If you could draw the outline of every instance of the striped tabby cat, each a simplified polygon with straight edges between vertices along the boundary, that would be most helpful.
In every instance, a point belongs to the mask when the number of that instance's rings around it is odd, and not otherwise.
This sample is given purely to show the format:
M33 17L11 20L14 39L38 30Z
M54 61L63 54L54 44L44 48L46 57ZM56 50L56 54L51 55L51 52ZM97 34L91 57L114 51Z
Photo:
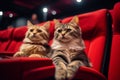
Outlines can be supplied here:
M54 20L55 24L55 29L53 42L51 46L52 50L51 52L52 56L53 57L51 57L55 65L56 70L55 71L55 76L56 80L61 80L70 79L68 80L72 79L79 68L80 66L84 66L91 67L91 65L84 51L85 47L84 43L82 39L82 38L81 34L82 35L80 27L78 25L79 20L77 16L75 16L70 22L65 24L61 23L57 20L56 19Z
M23 44L21 46L19 51L14 54L14 57L47 57L47 53L49 52L50 47L48 45L49 35L48 31L50 24L49 20L48 22L46 22L43 26L33 25L29 20L27 23L28 29L25 36L24 41L23 39Z

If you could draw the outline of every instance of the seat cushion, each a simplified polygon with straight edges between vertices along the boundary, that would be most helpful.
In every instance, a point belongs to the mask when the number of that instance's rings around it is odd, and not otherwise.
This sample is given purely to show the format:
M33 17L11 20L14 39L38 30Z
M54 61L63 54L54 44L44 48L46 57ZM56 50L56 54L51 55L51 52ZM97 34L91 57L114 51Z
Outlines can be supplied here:
M34 69L30 70L24 72L24 75L23 80L53 80L54 79L55 69L55 68L52 64L51 66L47 66ZM105 75L103 75L99 72L98 72L95 70L91 68L83 67L81 67L76 74L78 74L72 79L75 80L108 80L103 76ZM49 78L53 77L52 78L52 79Z
M52 61L50 59L44 58L40 59L42 58L12 58L12 57L8 59L4 59L0 60L0 73L1 77L0 75L0 80L10 80L8 79L13 80L22 80L23 78L23 74L25 71L40 67L52 65Z

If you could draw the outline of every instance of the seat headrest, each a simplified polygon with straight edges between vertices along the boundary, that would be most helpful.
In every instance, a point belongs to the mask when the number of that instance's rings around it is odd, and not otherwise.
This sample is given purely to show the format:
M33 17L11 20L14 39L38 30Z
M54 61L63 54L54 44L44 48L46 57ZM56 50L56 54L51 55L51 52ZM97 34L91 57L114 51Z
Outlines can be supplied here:
M82 33L85 35L83 37L87 38L91 38L92 36L96 36L106 34L106 27L107 23L106 20L107 22L106 18L107 10L106 9L103 9L99 10L91 12L78 15L79 19L79 24L82 30ZM65 23L69 22L72 18L73 17L69 17L64 19L63 18L62 22Z
M4 30L0 31L0 40L7 40L11 38L13 30L15 29L12 28L11 28Z
M115 4L113 11L114 12L113 15L113 22L114 28L114 32L119 32L120 34L120 2L119 2Z
M27 26L25 26L16 28L15 29L13 33L13 39L22 41L24 39L26 31L27 31Z

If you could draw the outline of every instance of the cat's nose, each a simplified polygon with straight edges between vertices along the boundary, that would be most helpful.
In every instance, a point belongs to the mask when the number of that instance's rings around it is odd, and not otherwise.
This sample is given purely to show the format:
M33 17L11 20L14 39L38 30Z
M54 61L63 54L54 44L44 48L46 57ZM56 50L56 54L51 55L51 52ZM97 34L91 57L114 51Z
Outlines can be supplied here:
M37 33L33 33L33 36L37 35L35 34Z
M61 35L62 34L63 37L65 35L65 31L62 31Z
M65 34L62 34L63 37Z
M61 34L65 34L66 32L67 31L62 31Z

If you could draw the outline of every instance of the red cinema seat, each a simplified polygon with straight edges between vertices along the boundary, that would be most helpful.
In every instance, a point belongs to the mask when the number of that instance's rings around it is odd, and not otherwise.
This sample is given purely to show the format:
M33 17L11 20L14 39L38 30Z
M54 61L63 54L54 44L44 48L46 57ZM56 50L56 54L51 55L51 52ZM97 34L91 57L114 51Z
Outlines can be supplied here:
M9 53L10 51L12 55L19 50L20 47L25 36L26 30L27 32L27 27L25 25L24 27L20 27L16 28L15 29L13 33L12 40L7 50Z
M0 55L1 57L7 55L8 51L7 53L7 48L8 48L11 42L11 38L14 30L13 28L11 28L4 30L0 31Z
M108 80L120 80L120 63L119 65L120 57L120 2L116 3L113 9L112 15L113 21L113 31L112 44L110 58L109 70L108 75Z
M90 59L93 65L93 68L98 71L100 72L102 67L103 59L105 54L108 53L109 49L109 48L106 47L110 44L107 44L109 34L108 31L108 25L109 27L107 20L109 16L106 15L108 15L108 11L106 9L102 9L97 11L86 13L87 14L82 14L78 15L79 17L80 24L79 24L82 30L82 36L84 40L86 47L86 53ZM63 19L63 21L61 22L65 23L70 21L72 17L68 17L70 18Z
M86 48L85 50L93 65L93 68L83 67L82 67L79 69L77 74L73 80L106 80L105 76L101 73L101 68L103 67L102 63L103 65L104 59L104 55L105 55L110 52L109 51L110 45L108 44L112 43L109 41L109 35L112 36L109 34L108 27L110 25L106 24L108 23L107 21L109 20L107 20L109 16L107 16L108 11L106 9L103 9L99 10L92 12L87 13L78 15L80 22L80 26L82 30L82 35L85 42ZM43 68L38 68L26 71L25 70L24 76L24 80L50 80L50 77L54 77L54 72L55 70L54 65L50 65L52 66L41 67ZM62 22L65 23L69 22L72 18L73 17L69 17L64 19L63 18Z

